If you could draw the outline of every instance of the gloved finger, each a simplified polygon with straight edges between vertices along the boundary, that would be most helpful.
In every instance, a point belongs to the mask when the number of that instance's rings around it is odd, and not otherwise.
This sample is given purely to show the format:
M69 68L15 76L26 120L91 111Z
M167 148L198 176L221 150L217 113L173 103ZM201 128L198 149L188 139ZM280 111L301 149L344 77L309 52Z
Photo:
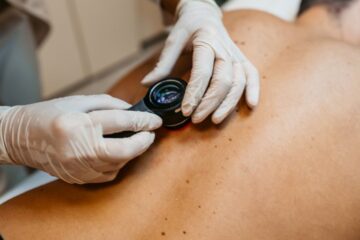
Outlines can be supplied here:
M116 171L111 171L102 173L102 174L95 178L91 179L88 180L87 183L103 183L112 181L117 177L119 170L114 170Z
M105 149L99 153L100 157L103 159L121 164L124 164L142 154L147 150L154 141L155 137L155 134L151 132L140 132L128 138L110 139L104 139L104 145Z
M216 60L213 78L212 78L209 89L207 91L204 98L201 100L200 104L195 111L192 117L193 123L200 123L216 109L221 103L229 92L232 86L232 62L225 60Z
M247 103L250 108L254 108L258 105L260 92L260 81L259 74L257 70L249 61L245 61L244 64L245 71L247 79L246 88L246 99Z
M125 110L105 110L101 111L94 111L89 113L89 116L92 122L96 125L101 125L103 130L103 134L109 134L126 131L132 131L136 132L141 131L150 131L161 127L162 123L162 119L157 115L146 112L140 112Z
M169 75L181 53L190 38L190 35L185 29L175 26L166 41L158 63L154 70L151 72L143 79L141 83L148 86L151 85L165 77Z
M246 77L244 69L241 62L240 64L239 62L233 64L233 85L230 91L224 100L212 116L212 120L215 124L219 124L220 123L235 109L243 94L245 88L246 82Z
M97 110L118 109L126 109L131 107L131 105L122 100L119 99L106 94L100 94L102 95L80 96L75 96L64 98L62 103L62 107L65 107L69 109L72 109L83 112L88 112Z
M214 59L215 55L212 49L207 45L199 45L194 47L193 60L193 65L190 80L187 87L182 104L182 111L185 116L190 116L198 105L206 90L208 86L213 70L214 63Z
M106 158L103 159L99 157L94 161L94 157L93 159L89 159L88 161L90 164L92 169L99 173L112 172L117 171L126 163L118 162L114 162L110 161ZM103 142L102 150L103 149L105 149L105 142ZM98 152L97 154L99 155Z

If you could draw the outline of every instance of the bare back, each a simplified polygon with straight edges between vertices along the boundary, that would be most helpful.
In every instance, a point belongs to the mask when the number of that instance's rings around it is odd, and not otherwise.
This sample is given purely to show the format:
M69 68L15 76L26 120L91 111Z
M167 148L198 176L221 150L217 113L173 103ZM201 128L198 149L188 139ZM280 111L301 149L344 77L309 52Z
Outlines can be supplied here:
M262 73L261 105L252 113L244 105L219 127L206 123L200 126L189 125L178 131L159 130L157 143L150 150L123 170L115 183L97 186L73 186L58 181L19 197L0 207L0 231L5 239L232 239L360 239L360 49L338 42L317 37L308 38L306 32L295 24L291 25L263 13L242 11L226 14L225 23L234 40ZM130 77L119 84L112 93L121 98L135 100L134 95L129 89L139 88L140 84ZM138 100L144 94L142 90L135 93Z

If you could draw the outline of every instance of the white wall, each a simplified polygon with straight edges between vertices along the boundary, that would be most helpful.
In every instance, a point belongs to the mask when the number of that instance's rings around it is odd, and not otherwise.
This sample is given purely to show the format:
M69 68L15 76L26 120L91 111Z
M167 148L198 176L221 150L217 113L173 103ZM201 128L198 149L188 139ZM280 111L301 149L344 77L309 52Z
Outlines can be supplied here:
M58 93L63 90L71 87L89 77L104 70L121 61L126 61L126 59L140 51L140 43L145 39L150 38L154 35L158 34L163 29L160 11L156 5L147 0L44 0L48 7L52 26L52 31L49 37L39 52L39 58L41 71L43 90L43 96L46 98Z
M39 52L40 69L43 88L43 96L47 97L73 84L75 80L83 79L88 73L85 71L80 53L78 50L78 45L69 11L68 10L67 2L63 0L45 0L46 5L47 4L50 17L53 27L49 36Z
M155 4L151 1L147 0L137 0L138 4L138 13L137 11L138 19L137 17L138 23L137 27L138 31L138 35L139 39L145 39L150 38L155 35L163 31L164 28L163 25L160 8Z

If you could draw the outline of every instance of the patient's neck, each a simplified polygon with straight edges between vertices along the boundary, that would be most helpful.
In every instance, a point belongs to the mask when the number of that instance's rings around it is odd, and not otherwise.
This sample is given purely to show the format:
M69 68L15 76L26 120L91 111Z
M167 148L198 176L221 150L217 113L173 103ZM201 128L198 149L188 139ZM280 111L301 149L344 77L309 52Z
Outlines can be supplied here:
M343 39L342 29L341 24L338 18L335 14L331 13L323 6L316 6L318 7L313 7L300 16L297 21L298 25L306 29L309 33L314 35L314 36L331 38L339 40Z

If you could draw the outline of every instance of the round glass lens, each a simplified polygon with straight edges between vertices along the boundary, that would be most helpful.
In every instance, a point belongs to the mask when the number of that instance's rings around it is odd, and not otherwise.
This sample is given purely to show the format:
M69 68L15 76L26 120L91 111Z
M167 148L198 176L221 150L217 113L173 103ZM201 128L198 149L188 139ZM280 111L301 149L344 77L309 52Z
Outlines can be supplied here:
M154 92L154 99L156 103L162 105L166 105L171 104L175 102L180 98L182 94L179 92L179 88L175 86L171 86L171 85L169 86L164 86Z

